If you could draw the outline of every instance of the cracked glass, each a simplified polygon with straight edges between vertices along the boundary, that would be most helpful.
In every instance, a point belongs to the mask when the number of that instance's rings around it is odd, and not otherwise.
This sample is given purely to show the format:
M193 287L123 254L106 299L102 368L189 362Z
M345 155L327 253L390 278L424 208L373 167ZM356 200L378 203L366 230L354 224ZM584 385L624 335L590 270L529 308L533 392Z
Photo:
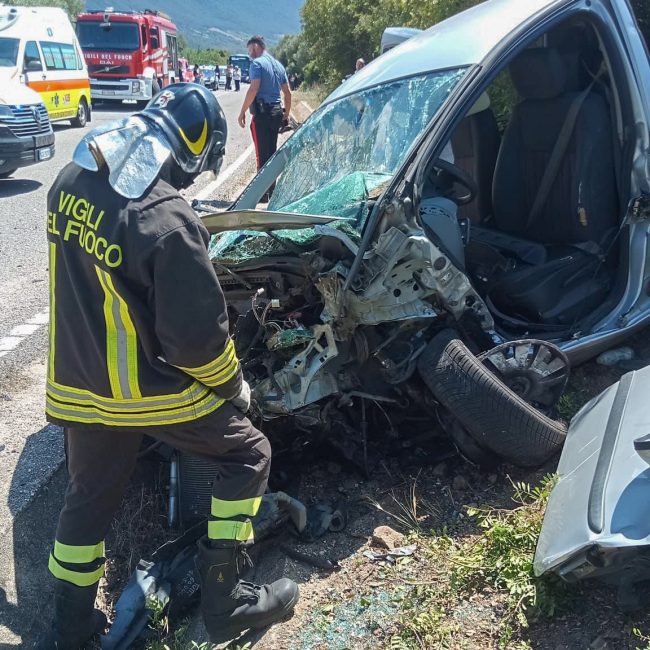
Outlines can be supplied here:
M351 219L358 230L362 229L367 213L367 201L381 194L413 145L465 72L465 68L432 72L379 85L328 104L315 113L282 148L287 159L268 206L269 210L345 217Z
M342 231L354 242L358 242L373 200L380 196L416 141L464 74L466 68L427 73L383 84L340 99L325 106L315 113L282 148L287 161L277 182L267 209L272 211L334 216L347 219L330 225ZM284 255L307 249L320 237L312 227L298 230L277 230L271 233L248 231L232 231L213 237L210 248L211 258L225 264L235 264L262 257Z

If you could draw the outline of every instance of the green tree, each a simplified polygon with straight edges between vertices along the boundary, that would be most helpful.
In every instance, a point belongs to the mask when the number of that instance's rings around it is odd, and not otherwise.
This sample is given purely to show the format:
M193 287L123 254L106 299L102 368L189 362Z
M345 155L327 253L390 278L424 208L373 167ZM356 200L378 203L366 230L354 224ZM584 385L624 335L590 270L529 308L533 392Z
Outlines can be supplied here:
M356 59L360 57L369 60L378 54L382 32L388 26L405 26L426 28L454 14L478 3L483 0L439 0L435 2L423 2L419 0L306 0L302 10L304 36L311 62L307 67L313 76L319 78L328 86L335 86L344 77L353 72Z
M291 65L300 61L304 78L307 82L322 81L326 87L333 88L346 76L353 71L356 59L360 57L368 60L378 55L382 32L388 26L406 26L424 29L485 0L433 0L427 3L420 0L305 0L302 11L303 34L283 40L278 46L280 55ZM650 44L650 0L631 0L646 41ZM303 49L299 58L294 54L297 42Z
M285 35L274 48L273 53L276 58L284 65L289 75L295 73L304 78L306 69L310 62L310 50L303 33L292 35Z
M223 65L226 63L228 56L228 52L223 49L208 48L206 49L197 49L185 47L182 51L182 56L187 59L192 66L196 64L212 66L217 65Z

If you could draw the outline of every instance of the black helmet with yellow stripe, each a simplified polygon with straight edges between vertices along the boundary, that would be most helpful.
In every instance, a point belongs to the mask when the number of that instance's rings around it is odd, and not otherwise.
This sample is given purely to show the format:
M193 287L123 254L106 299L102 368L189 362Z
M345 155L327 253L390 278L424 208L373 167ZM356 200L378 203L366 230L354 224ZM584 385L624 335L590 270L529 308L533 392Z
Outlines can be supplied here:
M202 85L191 83L179 83L170 85L155 96L138 115L155 123L164 134L172 148L172 156L175 163L185 174L192 178L205 171L219 172L225 151L227 126L224 114L214 94Z

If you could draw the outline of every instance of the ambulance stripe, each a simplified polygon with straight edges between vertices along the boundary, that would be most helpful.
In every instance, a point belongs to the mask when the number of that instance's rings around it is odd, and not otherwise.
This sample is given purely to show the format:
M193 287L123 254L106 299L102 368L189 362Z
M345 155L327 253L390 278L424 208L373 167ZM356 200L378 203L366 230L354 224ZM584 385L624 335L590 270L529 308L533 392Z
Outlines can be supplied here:
M79 90L90 89L89 80L85 79L57 80L35 81L29 82L28 86L39 93L69 90Z

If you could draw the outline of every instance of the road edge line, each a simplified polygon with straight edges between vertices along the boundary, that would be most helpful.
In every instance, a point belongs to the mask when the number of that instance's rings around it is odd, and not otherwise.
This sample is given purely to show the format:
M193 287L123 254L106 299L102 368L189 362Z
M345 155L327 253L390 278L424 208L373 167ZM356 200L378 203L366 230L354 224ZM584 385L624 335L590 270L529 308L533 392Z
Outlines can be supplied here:
M194 195L190 200L195 200L202 201L207 199L239 169L254 152L254 145L252 144L247 147L247 149L213 181Z

